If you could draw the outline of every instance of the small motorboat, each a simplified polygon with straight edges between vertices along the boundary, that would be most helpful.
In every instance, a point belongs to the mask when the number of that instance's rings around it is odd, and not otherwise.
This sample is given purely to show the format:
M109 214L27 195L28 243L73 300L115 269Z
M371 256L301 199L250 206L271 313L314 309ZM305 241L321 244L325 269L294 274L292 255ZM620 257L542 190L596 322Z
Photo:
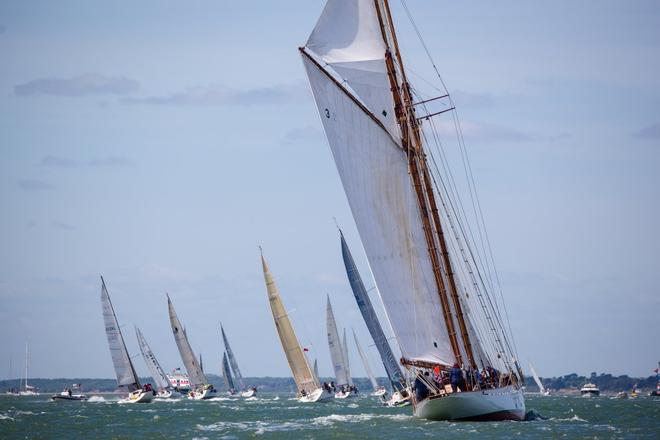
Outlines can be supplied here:
M89 399L85 394L79 393L74 394L71 389L64 389L61 393L53 395L50 400L57 401L85 401Z
M583 397L595 397L599 396L600 392L598 386L592 383L587 383L581 388L580 392Z

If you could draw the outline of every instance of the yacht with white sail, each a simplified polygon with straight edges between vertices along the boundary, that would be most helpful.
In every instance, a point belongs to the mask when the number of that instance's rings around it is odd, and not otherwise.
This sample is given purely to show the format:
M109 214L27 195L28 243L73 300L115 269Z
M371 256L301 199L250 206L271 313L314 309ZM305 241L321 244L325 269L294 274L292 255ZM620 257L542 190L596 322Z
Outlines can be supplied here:
M270 306L276 329L293 376L297 389L297 397L299 401L305 403L321 402L334 398L329 389L321 387L311 368L295 333L272 275L262 253L261 262Z
M364 367L373 389L372 396L378 397L382 397L387 394L387 390L383 386L379 385L372 371L368 361L367 357L358 341L357 337L354 330L352 329L355 344Z
M147 342L139 328L136 325L135 329L140 351L150 373L157 387L156 398L176 398L181 396L176 390L174 390L168 378Z
M225 352L234 377L238 383L241 397L249 398L255 396L257 392L257 387L246 387L244 380L239 368L235 357L227 338L226 334L221 323L221 333L223 340L225 348Z
M469 218L458 206L459 195L453 181L454 175L439 166L434 153L443 147L433 119L445 114L453 117L447 121L459 135L460 129L451 97L445 89L439 96L423 97L410 81L403 63L388 0L328 0L305 45L299 49L324 129L375 281L401 352L401 363L406 369L407 381L413 388L412 399L414 415L433 420L523 420L525 415L522 374L514 352L510 326L505 326L504 302L499 299L492 252L483 254L487 237L482 215ZM474 180L468 171L466 175L475 214L478 210ZM466 154L462 137L457 136L461 152ZM443 108L438 111L428 110L435 104ZM471 233L478 226L479 234Z
M126 347L121 330L116 317L103 277L101 275L101 300L106 334L113 363L117 379L117 384L120 389L127 389L129 393L126 397L120 400L119 403L148 403L152 401L155 393L148 386L142 387Z
M540 378L536 372L530 361L529 363L530 370L532 373L532 375L535 382L539 389L539 393L544 396L549 396L550 394L550 390L546 389L543 384Z
M360 311L371 336L379 353L393 391L392 396L388 398L386 392L381 395L386 406L395 407L410 405L411 394L403 374L389 344L388 340L383 331L352 255L341 230L339 230L343 262L346 270L347 276Z
M208 380L197 360L188 340L186 331L179 320L169 295L167 295L169 317L173 335L181 357L188 374L191 386L191 390L188 395L188 398L194 400L205 400L216 396L217 391Z
M327 295L326 314L326 325L329 349L335 375L335 398L340 399L344 399L350 397L354 397L357 395L352 379L350 375L346 345L345 332L344 333L344 344L340 341L335 319L330 300L329 295Z

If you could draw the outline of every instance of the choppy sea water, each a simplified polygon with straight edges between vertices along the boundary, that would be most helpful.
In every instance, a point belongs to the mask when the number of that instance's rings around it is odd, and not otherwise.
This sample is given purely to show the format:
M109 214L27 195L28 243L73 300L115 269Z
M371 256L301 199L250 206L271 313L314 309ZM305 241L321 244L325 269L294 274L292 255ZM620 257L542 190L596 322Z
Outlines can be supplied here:
M627 400L617 400L605 397L594 398L525 396L527 408L542 416L527 422L433 422L412 417L410 408L386 408L379 405L375 398L365 397L320 404L300 404L289 395L263 394L256 398L220 397L207 401L176 400L172 401L155 401L150 404L116 404L117 396L93 397L89 402L52 402L49 395L30 397L0 396L0 439L118 439L141 438L193 439L271 438L275 439L378 438L416 439L425 437L449 439L468 438L595 438L600 439L639 438L660 439L660 400L646 397Z

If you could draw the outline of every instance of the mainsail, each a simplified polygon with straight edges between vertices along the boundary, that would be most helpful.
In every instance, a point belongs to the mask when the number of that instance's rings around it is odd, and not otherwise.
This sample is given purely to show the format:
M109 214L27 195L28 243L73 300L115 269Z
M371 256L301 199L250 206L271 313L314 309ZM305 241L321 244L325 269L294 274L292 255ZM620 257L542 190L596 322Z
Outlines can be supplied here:
M239 386L242 391L246 389L241 372L240 371L235 357L229 343L224 330L223 326L221 324L221 332L225 348L226 353L234 376L238 382Z
M375 377L368 362L366 355L363 351L358 341L354 329L353 334L355 343L360 357L362 361L367 375L371 383L374 390L377 390L379 387Z
M326 315L326 322L328 342L329 348L337 385L345 385L349 383L349 378L344 351L344 350L340 341L338 332L330 300L328 294L327 298Z
M154 381L159 389L167 389L171 387L171 385L165 373L138 327L135 327L139 347L143 358Z
M101 300L106 334L117 379L118 387L127 387L131 392L141 388L141 386L127 350L105 283L103 277L101 277L102 285Z
M231 391L235 390L235 388L230 368L228 360L227 352L223 352L222 370L223 378L227 391Z
M316 380L316 381L320 383L317 358L314 360L313 369L314 376Z
M290 320L282 302L280 295L263 255L261 257L263 271L270 305L275 324L283 349L292 372L293 377L299 392L303 391L308 394L318 389L320 386L311 369L296 336Z
M323 125L360 235L381 296L404 357L409 359L450 365L455 359L447 330L439 316L442 316L441 304L435 289L434 272L427 252L421 218L414 210L417 203L408 172L408 161L406 153L380 120L322 66L323 59L310 48L302 48L303 59ZM360 8L373 7L373 1L359 0ZM341 3L341 0L330 0L327 5ZM379 54L383 64L385 49Z
M377 348L389 379L394 389L401 390L405 389L405 380L387 339L378 320L377 316L353 258L342 232L340 231L342 254L343 259L349 281L360 311Z
M186 332L179 320L173 305L168 294L168 310L173 334L183 362L188 374L191 386L195 387L196 386L208 384L208 381L196 359L195 355L188 340Z

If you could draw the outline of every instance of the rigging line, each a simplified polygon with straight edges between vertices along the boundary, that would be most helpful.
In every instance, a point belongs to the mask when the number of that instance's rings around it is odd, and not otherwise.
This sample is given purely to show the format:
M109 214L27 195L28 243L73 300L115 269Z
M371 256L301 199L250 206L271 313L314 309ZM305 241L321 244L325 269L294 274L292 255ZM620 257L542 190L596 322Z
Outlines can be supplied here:
M491 329L494 333L495 336L501 347L498 351L503 354L506 354L507 350L506 351L502 345L496 330L493 326L492 317L491 319L490 314L487 314L487 318L491 324ZM492 309L492 303L488 290L483 282L483 279L481 279L481 271L477 270L477 274L479 275L485 290L487 297L488 301ZM495 309L493 312L497 320L498 327L501 329L503 328L501 318ZM443 182L441 175L437 167L437 163L432 155L433 162L436 168L436 173L438 174L438 178ZM510 346L508 341L506 337L506 333L503 332L502 335L504 340L509 348L509 352L511 352ZM474 285L477 290L477 294L481 302L481 294L476 281ZM436 132L434 134L435 140L437 144L441 144L437 138ZM468 246L468 250L472 253L471 248L469 245L469 241L465 241ZM485 304L481 303L483 309L486 313ZM438 187L437 182L434 182L438 191L441 191ZM462 225L459 221L459 225L462 229ZM454 234L456 234L456 230L453 228ZM464 260L466 264L469 264L467 260ZM452 210L456 211L455 209L452 205ZM474 255L472 255L472 259L476 262L474 259ZM458 240L458 235L454 237ZM463 233L465 239L465 235L464 230ZM442 150L439 150L441 153L442 155ZM509 357L506 355L505 359ZM460 197L458 199L460 202ZM448 218L450 221L452 219ZM476 268L478 269L478 264ZM469 273L473 274L472 272ZM446 186L445 189L446 192Z
M401 0L401 3L412 26L434 70L447 94L449 94L445 83L421 34L414 20L405 0ZM483 223L484 232L489 249L489 251L500 295L507 320L508 331L515 347L516 347L515 340L512 333L508 312L508 310L504 301L503 295L493 256L492 249L485 227ZM457 119L457 111L453 114L455 119L454 120L459 132L463 147L465 146L461 127ZM482 223L484 222L483 215L476 190L474 187L475 196L479 211ZM453 100L449 95L449 100L452 107L455 107ZM471 175L471 167L469 167L469 159L468 161L468 166ZM472 176L472 183L474 186L474 180ZM490 267L488 267L487 271L490 271Z
M447 190L441 175L437 167L437 163L431 151L429 151L432 161L442 185L446 192ZM493 322L488 313L486 313L486 317L490 323L490 328L493 333L493 336L495 336L495 340L499 342L499 338ZM456 231L454 225L450 218L448 218L450 225L455 235ZM435 179L435 175L431 175L434 179L434 183L437 191L441 191ZM477 288L477 294L479 298L481 298L481 294L477 285L475 283L475 287ZM499 353L497 352L503 353L503 346L499 349L495 349L494 352ZM482 303L482 309L486 312L485 305L481 299L480 300ZM466 261L464 256L464 262L469 264L467 260ZM423 133L423 134L426 139L426 134ZM446 205L442 204L446 209ZM461 226L460 222L458 226ZM491 341L490 337L488 340ZM452 210L454 209L452 206Z

